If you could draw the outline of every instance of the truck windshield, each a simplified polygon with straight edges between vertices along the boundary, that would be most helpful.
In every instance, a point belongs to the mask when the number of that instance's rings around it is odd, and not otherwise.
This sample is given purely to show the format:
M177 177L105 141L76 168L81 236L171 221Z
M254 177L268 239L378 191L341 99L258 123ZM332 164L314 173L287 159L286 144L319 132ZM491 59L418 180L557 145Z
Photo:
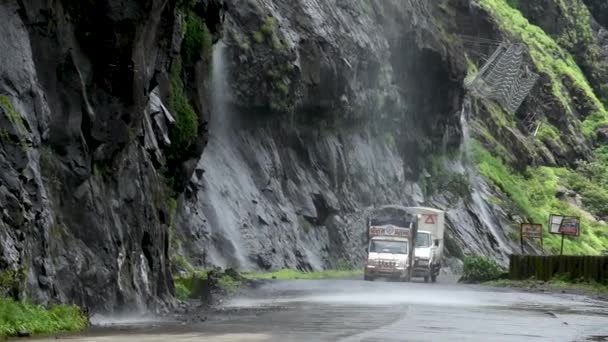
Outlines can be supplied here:
M396 241L372 240L370 248L370 252L380 253L403 254L407 254L408 247L407 246L407 242Z
M431 245L431 241L430 234L422 233L418 233L416 237L416 247L430 247Z

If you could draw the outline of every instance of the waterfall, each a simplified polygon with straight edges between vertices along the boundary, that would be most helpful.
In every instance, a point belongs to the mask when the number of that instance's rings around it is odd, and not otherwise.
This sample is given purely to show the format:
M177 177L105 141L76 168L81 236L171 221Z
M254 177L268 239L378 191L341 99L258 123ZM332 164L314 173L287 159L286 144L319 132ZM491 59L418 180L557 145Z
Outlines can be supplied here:
M246 168L236 146L239 136L235 131L232 124L233 112L230 107L229 71L225 56L226 46L220 41L214 46L209 94L210 96L211 112L209 126L209 141L199 162L199 167L205 170L202 178L197 207L203 210L210 237L206 251L208 264L224 267L233 267L246 269L250 267L250 263L245 256L249 254L241 232L244 220L240 214L244 211L243 206L251 201L247 196L255 189L252 181L246 177Z
M211 86L210 93L211 114L209 126L210 135L214 138L225 139L228 135L232 120L231 111L229 108L229 96L230 92L228 79L229 75L227 68L225 57L225 53L226 47L224 43L220 41L214 46L212 58Z
M478 217L484 226L488 228L498 243L500 251L508 252L504 249L509 247L503 238L503 234L499 234L500 227L497 227L495 220L492 214L485 197L489 194L482 179L473 166L474 164L470 149L470 134L469 117L471 109L470 99L468 96L464 99L461 111L460 118L462 133L461 154L462 170L467 177L471 186L471 198L473 206L478 209Z

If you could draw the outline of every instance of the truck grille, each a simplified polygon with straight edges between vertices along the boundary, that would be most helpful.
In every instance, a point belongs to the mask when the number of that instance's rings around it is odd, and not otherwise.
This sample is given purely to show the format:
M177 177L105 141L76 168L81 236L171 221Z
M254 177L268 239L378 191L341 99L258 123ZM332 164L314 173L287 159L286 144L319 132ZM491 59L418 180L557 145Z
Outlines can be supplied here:
M380 262L379 260L379 266L382 268L394 268L396 266L396 262L394 261L385 261L381 260Z

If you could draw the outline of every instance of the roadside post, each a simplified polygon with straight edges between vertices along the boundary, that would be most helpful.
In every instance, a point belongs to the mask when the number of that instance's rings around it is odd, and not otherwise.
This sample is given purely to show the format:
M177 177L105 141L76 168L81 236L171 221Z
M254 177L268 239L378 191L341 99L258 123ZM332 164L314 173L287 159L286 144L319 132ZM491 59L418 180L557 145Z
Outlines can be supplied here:
M520 226L520 237L521 251L524 256L524 238L529 239L539 239L541 244L541 249L544 255L542 224L528 223L522 223Z
M553 234L557 234L561 235L561 245L560 256L563 256L564 240L566 236L580 236L580 218L575 216L554 215L550 215L549 232Z

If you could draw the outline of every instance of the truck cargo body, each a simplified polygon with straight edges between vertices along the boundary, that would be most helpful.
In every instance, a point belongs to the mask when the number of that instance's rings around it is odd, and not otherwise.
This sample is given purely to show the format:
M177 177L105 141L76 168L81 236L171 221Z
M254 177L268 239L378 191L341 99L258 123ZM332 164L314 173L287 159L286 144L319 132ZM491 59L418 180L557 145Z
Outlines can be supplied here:
M445 222L445 214L443 211L431 208L417 207L408 208L418 217L418 231L416 236L414 269L413 276L424 278L425 282L431 281L435 282L442 266L444 244Z

